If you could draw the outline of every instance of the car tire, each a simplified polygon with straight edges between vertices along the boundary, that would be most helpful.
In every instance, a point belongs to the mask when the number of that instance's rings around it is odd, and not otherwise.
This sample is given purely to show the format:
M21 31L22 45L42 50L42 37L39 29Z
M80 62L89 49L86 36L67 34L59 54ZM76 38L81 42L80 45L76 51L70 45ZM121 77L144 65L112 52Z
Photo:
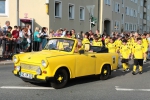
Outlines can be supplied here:
M51 82L51 86L56 89L58 89L62 88L67 84L69 77L68 72L64 69L59 69L55 74L53 82Z
M108 65L104 65L101 71L100 78L100 80L104 80L108 79L111 72L110 66Z

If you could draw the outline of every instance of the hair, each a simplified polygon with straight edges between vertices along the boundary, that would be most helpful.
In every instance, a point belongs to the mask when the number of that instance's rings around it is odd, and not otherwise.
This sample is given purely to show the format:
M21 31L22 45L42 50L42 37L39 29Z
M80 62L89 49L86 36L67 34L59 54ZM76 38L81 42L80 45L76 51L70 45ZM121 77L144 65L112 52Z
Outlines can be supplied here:
M35 31L39 31L40 29L41 28L37 27L36 26Z
M137 41L142 40L142 38L137 38Z
M89 32L86 32L85 34L89 39Z
M127 40L125 39L124 38L122 42L127 43Z
M11 25L10 27L9 25L8 29L12 29Z
M18 28L18 26L14 26L14 28Z
M25 31L23 32L28 32L28 29L26 28L22 29Z
M46 27L43 27L41 32L44 33L45 33Z
M50 33L53 33L55 31L51 29L50 28Z
M6 21L5 24L10 23L10 21Z

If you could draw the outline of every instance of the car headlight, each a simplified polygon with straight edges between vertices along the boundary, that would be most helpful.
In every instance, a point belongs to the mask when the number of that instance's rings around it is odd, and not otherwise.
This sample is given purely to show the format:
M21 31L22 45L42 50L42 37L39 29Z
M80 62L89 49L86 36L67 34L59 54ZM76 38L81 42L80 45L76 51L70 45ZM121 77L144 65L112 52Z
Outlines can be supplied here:
M18 56L13 56L13 62L16 63L19 61L19 60Z
M48 64L48 62L44 60L42 60L41 63L44 68L46 68Z
M16 70L19 71L21 70L21 67L20 66L16 66Z
M41 75L42 71L41 72L40 66L36 71L37 76L38 75Z

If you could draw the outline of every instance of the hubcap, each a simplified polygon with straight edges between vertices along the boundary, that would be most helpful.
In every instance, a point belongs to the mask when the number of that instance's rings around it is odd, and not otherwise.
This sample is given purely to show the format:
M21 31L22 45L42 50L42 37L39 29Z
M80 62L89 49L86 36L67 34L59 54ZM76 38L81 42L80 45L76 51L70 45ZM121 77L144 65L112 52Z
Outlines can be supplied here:
M63 78L63 77L59 75L60 76L56 79L60 82L62 82Z
M104 72L105 76L107 74L107 70L105 68Z

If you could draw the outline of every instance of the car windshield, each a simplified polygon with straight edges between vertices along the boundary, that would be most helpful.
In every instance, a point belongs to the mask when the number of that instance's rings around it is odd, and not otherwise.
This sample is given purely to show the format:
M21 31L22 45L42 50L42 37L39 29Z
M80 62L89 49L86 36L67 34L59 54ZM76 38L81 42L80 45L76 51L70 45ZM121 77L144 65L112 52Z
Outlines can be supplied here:
M57 50L61 51L70 52L72 51L73 47L75 41L74 40L66 39L57 39L53 38L55 39L50 39L44 49L45 50Z

